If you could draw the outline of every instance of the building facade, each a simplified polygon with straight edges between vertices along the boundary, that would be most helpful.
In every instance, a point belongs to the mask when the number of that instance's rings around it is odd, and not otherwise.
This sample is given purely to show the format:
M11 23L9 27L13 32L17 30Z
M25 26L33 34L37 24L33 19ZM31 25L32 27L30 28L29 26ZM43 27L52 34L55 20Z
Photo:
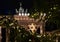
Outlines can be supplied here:
M37 25L36 28L36 29L40 28L40 33L43 33L44 29L43 28L44 23L42 22L38 22L35 20L33 19L35 18L31 18L29 17L30 13L29 14L27 8L24 12L24 8L23 10L22 5L20 2L20 7L18 11L16 8L16 15L14 15L14 19L18 21L18 24L22 26L27 29L28 29L28 25L32 24L32 23L36 25Z

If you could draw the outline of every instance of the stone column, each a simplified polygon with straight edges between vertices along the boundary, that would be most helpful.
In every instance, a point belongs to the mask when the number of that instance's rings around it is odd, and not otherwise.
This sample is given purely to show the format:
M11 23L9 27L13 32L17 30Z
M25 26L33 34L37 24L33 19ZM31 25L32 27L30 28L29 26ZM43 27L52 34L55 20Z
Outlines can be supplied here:
M10 31L7 27L6 32L6 42L9 42L9 37Z
M56 37L56 42L58 42L58 37Z
M1 34L1 25L0 27L0 42L1 42L2 37Z
M43 31L42 22L41 20L40 27L40 34L43 34Z
M45 25L43 21L41 21L40 26L40 34L44 34L44 30L45 26L44 28Z

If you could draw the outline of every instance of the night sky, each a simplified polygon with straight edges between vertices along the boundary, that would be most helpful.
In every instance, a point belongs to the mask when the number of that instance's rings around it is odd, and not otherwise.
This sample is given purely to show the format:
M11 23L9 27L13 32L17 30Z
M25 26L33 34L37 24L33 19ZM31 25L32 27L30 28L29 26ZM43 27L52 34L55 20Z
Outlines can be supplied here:
M14 14L16 7L18 10L19 6L19 2L23 3L22 4L22 6L25 10L26 8L29 9L31 8L33 3L32 4L32 0L0 0L0 14L5 14L6 12L6 15L9 11Z
M44 4L44 3L42 3L42 1L47 1L47 3L50 2L50 4L52 3L52 4L54 4L54 1L56 1L55 3L58 3L59 4L60 3L59 0L0 0L0 14L8 14L9 12L13 14L15 13L15 9L17 8L18 9L19 8L19 2L21 2L22 3L22 7L25 9L27 8L28 10L32 8L35 1L39 1L39 4L38 5L39 5L38 7L42 7L43 6L44 7L45 5L41 5L41 3ZM59 2L59 3L58 2Z

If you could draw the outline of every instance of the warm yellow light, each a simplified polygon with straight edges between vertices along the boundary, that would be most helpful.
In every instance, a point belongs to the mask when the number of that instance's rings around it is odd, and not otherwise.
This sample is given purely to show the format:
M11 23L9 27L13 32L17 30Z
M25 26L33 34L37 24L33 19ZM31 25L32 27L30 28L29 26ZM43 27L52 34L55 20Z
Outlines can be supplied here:
M37 26L33 23L30 25L28 25L29 28L32 32L34 34L36 30L35 26L36 27Z
M22 13L22 16L24 16L24 13Z

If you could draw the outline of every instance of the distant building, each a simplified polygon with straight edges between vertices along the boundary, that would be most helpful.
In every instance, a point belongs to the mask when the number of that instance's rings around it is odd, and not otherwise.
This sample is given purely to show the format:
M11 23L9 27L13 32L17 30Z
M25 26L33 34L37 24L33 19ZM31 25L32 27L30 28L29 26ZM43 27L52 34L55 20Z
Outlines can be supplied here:
M27 29L28 29L28 25L32 24L33 22L36 26L36 29L38 29L39 27L40 31L39 31L42 35L44 31L44 23L42 22L38 22L35 20L33 19L35 18L31 18L29 17L30 13L29 14L27 8L24 12L24 8L23 10L22 5L20 2L20 7L18 11L16 8L16 15L14 15L14 19L18 21L18 24L22 26Z
M18 11L16 8L16 14L14 15L13 16L14 19L17 20L19 25L24 27L24 28L28 29L28 25L32 24L32 23L36 25L36 29L38 29L39 27L40 31L38 32L43 33L44 29L44 23L40 21L41 22L36 22L38 21L34 20L34 18L31 18L29 17L30 13L28 13L28 9L24 10L22 7L22 4L20 2L20 7ZM8 17L10 16L6 15L4 16L8 16ZM2 17L1 15L0 18Z
M36 21L32 18L29 17L30 13L29 14L27 8L24 12L24 8L23 10L22 5L20 2L20 7L18 11L16 8L16 13L18 14L14 15L14 19L17 20L20 25L25 26L30 24L33 23L40 25L40 23L36 23Z

